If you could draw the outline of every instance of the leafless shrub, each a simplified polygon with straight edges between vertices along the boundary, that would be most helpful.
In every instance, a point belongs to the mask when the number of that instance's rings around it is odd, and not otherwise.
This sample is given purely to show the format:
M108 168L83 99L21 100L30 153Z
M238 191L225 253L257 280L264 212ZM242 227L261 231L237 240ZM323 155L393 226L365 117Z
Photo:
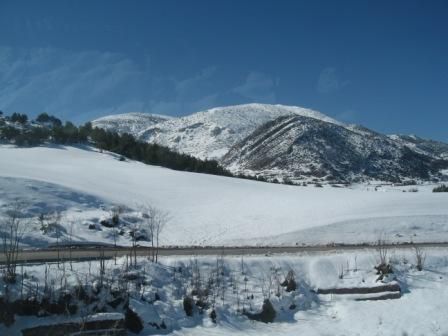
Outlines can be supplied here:
M293 270L291 269L290 269L285 277L285 279L281 285L284 287L286 287L286 292L291 292L296 290L297 288L297 284L295 278L295 274Z
M340 264L339 268L338 277L339 279L343 279L344 277L344 265L342 264Z
M119 226L120 216L124 211L124 206L120 205L116 206L114 206L110 211L111 222L114 227Z
M261 287L262 293L264 300L269 300L271 296L272 291L273 283L274 280L271 272L268 273L268 274L262 277L261 282Z
M426 254L423 250L423 249L415 245L414 246L414 251L415 257L416 267L418 271L422 271L423 270L426 258Z
M381 239L378 239L377 245L378 259L378 265L374 267L377 271L377 273L379 276L376 281L380 281L383 280L386 275L389 274L393 273L393 270L388 258L389 251L387 245L385 241Z
M386 265L388 262L388 249L385 240L381 239L378 239L376 247L378 253L379 263L381 265Z
M2 218L0 218L0 231L2 246L5 262L4 278L6 282L13 283L16 281L17 272L16 274L19 250L19 246L25 232L25 224L22 217L22 212L23 204L16 202L11 205Z

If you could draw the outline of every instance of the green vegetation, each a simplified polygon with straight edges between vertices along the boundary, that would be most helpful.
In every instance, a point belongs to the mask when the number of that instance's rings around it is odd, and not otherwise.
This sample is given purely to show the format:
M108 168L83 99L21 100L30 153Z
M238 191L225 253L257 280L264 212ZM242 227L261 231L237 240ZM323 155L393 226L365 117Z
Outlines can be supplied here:
M443 184L439 186L434 188L433 191L434 192L448 192L448 186L444 184Z
M139 141L129 134L119 134L101 129L97 128L92 129L90 125L85 125L85 131L96 146L101 149L110 151L131 159L143 162L147 164L158 165L176 170L180 170L194 172L202 172L217 175L232 176L232 174L220 166L216 161L210 160L201 160L188 155L178 153L173 151L166 147L155 144L151 144Z
M28 117L24 114L14 113L10 116L0 116L0 142L14 144L18 146L36 146L44 144L59 144L63 145L84 144L93 145L102 150L110 151L121 155L120 162L127 158L148 164L157 165L177 170L228 176L233 175L222 167L215 160L201 160L188 155L178 153L160 145L147 143L139 141L129 134L121 134L97 128L93 128L90 122L79 127L68 121L63 124L59 119L46 113L40 114L35 121L28 122Z

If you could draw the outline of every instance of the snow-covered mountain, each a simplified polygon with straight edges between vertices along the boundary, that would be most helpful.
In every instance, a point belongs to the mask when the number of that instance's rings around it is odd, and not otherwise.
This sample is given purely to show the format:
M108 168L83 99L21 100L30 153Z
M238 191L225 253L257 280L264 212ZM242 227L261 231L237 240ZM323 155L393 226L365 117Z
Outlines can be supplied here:
M448 159L448 144L441 142L428 139L421 138L415 135L390 135L390 138L395 140L415 151L421 152L421 153L436 157L437 158Z
M99 127L105 127L102 121L107 120L106 128L122 132L122 123L126 125L137 124L140 131L132 132L134 136L142 140L163 145L183 153L202 158L211 158L218 159L227 153L230 147L247 136L259 126L280 116L289 115L301 115L333 123L341 124L335 120L319 112L304 108L292 106L261 104L246 104L233 106L213 108L180 118L173 118L149 125L144 129L144 122L130 118L126 118L126 115L110 116L93 121L93 125Z
M146 129L156 124L166 121L170 119L170 117L166 116L144 113L132 112L128 113L106 116L92 121L92 126L95 127L102 128L106 130L113 131L120 133L127 133L131 134L135 136Z
M357 180L372 179L391 181L438 178L438 170L448 168L448 144L423 139L413 136L387 136L358 125L347 125L314 110L292 106L260 104L247 104L209 109L179 118L167 118L139 113L105 117L94 121L92 125L120 132L127 132L144 141L161 144L180 152L204 159L208 158L217 159L227 168L236 173L265 176L265 178L282 180L286 178L297 181L340 181L352 182Z
M302 116L287 116L278 118L261 126L242 141L235 145L222 159L223 164L237 172L249 172L279 178L287 177L293 180L308 180L318 178L330 181L353 181L367 179L372 179L397 182L406 179L423 179L427 180L439 172L434 153L429 154L413 150L404 144L389 137L362 127L340 125Z

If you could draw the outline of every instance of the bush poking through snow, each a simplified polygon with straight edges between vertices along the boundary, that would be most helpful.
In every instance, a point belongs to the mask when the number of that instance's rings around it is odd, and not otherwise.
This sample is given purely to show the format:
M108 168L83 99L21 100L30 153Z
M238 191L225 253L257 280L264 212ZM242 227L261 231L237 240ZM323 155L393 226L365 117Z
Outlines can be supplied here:
M448 192L448 186L444 184L443 184L439 186L434 188L433 191L434 192Z
M136 333L138 334L143 328L143 324L141 319L132 309L128 308L127 309L125 315L125 324L126 328L132 332Z
M380 265L389 263L388 262L388 249L384 240L380 239L378 239L377 246L378 255L379 259L379 263Z
M341 281L344 277L344 266L342 263L339 267L338 277Z
M262 311L259 313L253 314L248 312L244 313L249 319L266 323L273 323L276 316L276 312L272 304L269 299L265 299L262 307Z
M8 305L5 303L3 298L0 298L0 324L4 323L3 324L8 327L15 323L15 318L14 313L10 308L9 310L9 305Z
M183 300L183 307L186 314L186 315L190 317L194 315L193 314L194 302L192 298L188 296L185 296Z
M416 263L416 267L418 271L422 271L423 270L426 258L426 254L424 252L420 247L416 246L414 246L415 259Z
M295 280L294 272L293 270L289 270L285 279L281 284L281 286L286 287L286 292L291 292L296 290L297 288L297 284Z
M210 312L209 316L212 321L212 322L216 324L217 315L215 309L214 309Z
M377 272L379 276L376 281L382 281L386 275L394 273L391 265L389 262L388 253L388 249L386 244L384 240L379 239L377 243L377 247L379 263L378 265L374 267Z
M373 267L376 269L377 273L379 276L376 281L381 281L389 274L393 274L393 270L391 265L390 264L386 264L382 263L380 265Z

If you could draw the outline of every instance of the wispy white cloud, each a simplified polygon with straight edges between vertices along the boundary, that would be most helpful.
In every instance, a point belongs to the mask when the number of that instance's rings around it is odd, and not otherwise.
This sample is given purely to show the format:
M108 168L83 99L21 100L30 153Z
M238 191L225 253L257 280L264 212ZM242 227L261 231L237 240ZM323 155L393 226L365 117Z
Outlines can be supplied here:
M275 88L278 84L278 79L274 79L262 72L252 71L239 83L222 83L220 69L214 66L209 66L182 78L172 76L163 76L152 73L152 66L149 56L146 62L137 63L121 54L93 51L75 52L54 48L24 49L0 47L0 109L8 113L17 111L33 115L44 111L75 122L88 120L108 114L137 111L173 115L182 115L223 104L248 102L253 101L267 103L276 103Z
M212 106L217 95L213 90L213 84L216 67L208 67L185 78L164 77L153 75L148 64L140 65L121 54L92 51L74 52L53 48L23 49L0 47L0 109L9 112L19 111L31 114L45 111L67 119L78 121L88 120L106 114L136 111L171 114L172 115L184 114L196 108Z
M355 123L358 116L358 115L357 111L351 109L347 109L339 113L335 116L336 119L341 121L351 123Z
M336 69L333 67L329 67L322 69L319 75L317 83L317 91L322 94L325 94L335 92L343 88L349 84L349 80L342 80L340 79Z
M233 91L245 97L257 102L264 103L276 103L275 85L275 81L269 76L261 72L251 71L247 76L244 83L234 88Z

